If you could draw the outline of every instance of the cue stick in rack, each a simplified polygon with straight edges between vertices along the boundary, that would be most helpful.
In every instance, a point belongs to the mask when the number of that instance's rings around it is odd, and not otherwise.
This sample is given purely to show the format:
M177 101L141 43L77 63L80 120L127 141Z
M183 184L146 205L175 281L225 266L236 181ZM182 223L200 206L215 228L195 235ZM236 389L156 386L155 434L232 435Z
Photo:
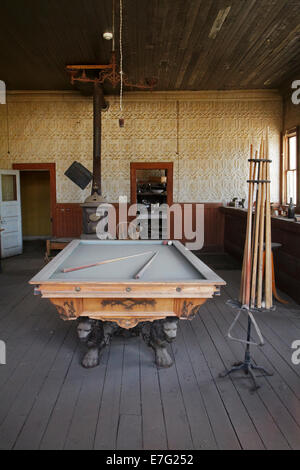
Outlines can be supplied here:
M265 139L262 135L259 153L259 157L256 152L254 159L250 158L250 167L249 192L247 224L241 284L240 295L240 301L242 305L251 308L263 308L270 309L273 303L272 294L272 273L271 228L270 191L270 169L268 131ZM255 214L253 218L253 207L255 203ZM251 157L254 151L251 147ZM263 293L265 298L263 303Z
M257 183L257 194L255 215L254 234L253 258L252 273L251 299L251 307L253 308L255 305L256 293L257 271L258 252L259 234L259 226L261 207L262 186L261 183ZM262 181L262 163L258 162L258 181ZM264 146L263 137L262 139L260 149L259 160L263 158Z
M143 276L146 271L150 266L154 260L157 256L159 252L157 251L150 259L138 272L135 276L135 279L139 279Z
M242 276L240 296L240 302L244 305L249 305L250 299L250 293L251 271L251 246L252 224L253 202L253 197L254 183L251 181L254 180L255 175L256 163L253 162L253 147L251 144L250 151L250 160L249 183L248 202L247 225L247 230L244 251L244 255L242 272Z
M266 196L266 188L267 182L261 183L262 187L262 199L261 204L260 225L259 246L258 269L258 276L257 299L257 308L262 308L262 296L263 274L263 269L264 247L265 223L265 218ZM262 174L262 179L265 180L267 179L267 168L268 162L262 162L263 169ZM264 155L264 159L267 157Z
M71 272L79 270L86 269L97 266L111 263L125 260L148 254L153 253L152 251L148 251L150 252L145 252L137 254L124 257L110 259L95 263L76 267L63 269L62 272L65 273Z
M272 290L272 274L271 254L272 256L271 247L271 222L270 199L270 182L269 184L270 176L270 166L268 162L267 167L267 173L266 194L266 229L265 252L265 289L266 309L270 309L273 305ZM269 133L267 129L266 146L266 158L269 159L269 143L268 141L269 137Z

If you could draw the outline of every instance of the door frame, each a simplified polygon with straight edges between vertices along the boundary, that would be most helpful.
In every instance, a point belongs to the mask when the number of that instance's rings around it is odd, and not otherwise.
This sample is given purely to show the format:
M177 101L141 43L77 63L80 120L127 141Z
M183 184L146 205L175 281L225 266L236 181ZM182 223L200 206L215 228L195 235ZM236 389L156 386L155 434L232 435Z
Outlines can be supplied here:
M45 171L49 171L50 177L50 196L51 218L51 235L55 234L57 225L56 214L56 207L57 203L56 196L56 164L54 163L13 163L13 170L26 171L39 171L43 170Z

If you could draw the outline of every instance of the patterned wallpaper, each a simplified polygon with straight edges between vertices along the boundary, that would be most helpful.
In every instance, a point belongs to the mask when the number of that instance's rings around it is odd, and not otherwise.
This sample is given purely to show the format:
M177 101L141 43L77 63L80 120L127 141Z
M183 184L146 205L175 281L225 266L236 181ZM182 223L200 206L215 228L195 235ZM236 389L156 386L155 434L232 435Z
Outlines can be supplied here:
M284 128L283 130L285 131L297 126L300 126L300 104L296 105L292 103L291 98L291 96L287 96L285 100L284 101Z
M217 202L231 200L233 196L246 197L247 187L249 147L252 142L258 147L261 134L270 126L270 146L272 161L272 200L278 200L279 188L279 145L282 122L282 100L275 91L240 91L235 92L174 92L128 93L125 97L124 110L125 128L118 128L119 106L118 97L107 97L110 104L109 110L103 114L102 137L102 171L103 193L109 202L117 202L119 194L130 196L130 162L135 161L153 162L158 161L174 162L174 202ZM82 191L63 174L75 159L92 171L92 100L75 93L61 92L11 92L8 97L8 106L0 105L0 168L11 168L12 163L32 163L55 162L57 170L57 202L83 202L91 189ZM8 141L10 150L8 155Z

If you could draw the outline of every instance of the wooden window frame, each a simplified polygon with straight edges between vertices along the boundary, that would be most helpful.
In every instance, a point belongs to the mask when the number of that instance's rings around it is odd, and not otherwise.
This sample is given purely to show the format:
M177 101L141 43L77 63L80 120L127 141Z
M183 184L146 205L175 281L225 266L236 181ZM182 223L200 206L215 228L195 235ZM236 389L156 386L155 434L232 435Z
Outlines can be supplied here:
M56 163L46 163L38 164L34 163L30 164L31 163L25 164L21 163L21 164L15 163L17 164L13 164L13 169L21 171L49 171L50 177L50 193L51 215L51 232L52 230L51 236L57 232L57 227L56 208L57 204L56 195Z
M130 165L130 171L131 193L131 204L137 204L137 187L136 174L137 170L146 170L150 169L155 170L167 170L167 203L170 207L173 203L173 172L174 166L173 162L157 162L159 163L153 162L132 162Z
M297 126L286 130L282 140L282 147L281 170L281 205L287 205L290 203L287 199L287 172L290 171L289 166L289 139L296 136L296 150L297 154L296 159L296 186L297 202L297 206L300 207L300 141L299 126Z

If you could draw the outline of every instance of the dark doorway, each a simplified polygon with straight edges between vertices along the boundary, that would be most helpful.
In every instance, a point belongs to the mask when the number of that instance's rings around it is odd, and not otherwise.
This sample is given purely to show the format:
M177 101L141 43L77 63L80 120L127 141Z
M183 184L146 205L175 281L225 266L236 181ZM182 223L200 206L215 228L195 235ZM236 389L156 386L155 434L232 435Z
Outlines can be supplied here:
M49 198L47 195L47 201L45 204L45 208L41 217L47 217L47 223L50 224L50 230L48 224L46 229L46 223L44 220L44 231L48 231L47 235L25 235L25 238L29 237L32 238L46 238L55 235L57 230L56 215L57 214L56 207L56 167L55 163L17 163L13 165L13 169L18 170L22 173L33 173L38 175L44 173L45 173L49 176L41 176L41 186L44 181L44 189L40 188L42 192L42 198L46 199L46 191L48 195L48 177L49 179ZM50 215L49 217L48 202L50 200ZM24 194L24 198L28 197L32 199L30 195ZM28 216L27 213L24 214L25 220ZM36 185L36 191L39 191L37 183ZM40 209L35 209L39 215ZM22 208L23 213L23 204L21 200ZM22 181L21 183L21 193L22 191ZM32 233L32 228L28 230ZM31 179L29 175L27 179ZM30 207L26 210L30 211Z
M52 231L51 222L51 202L50 179L49 171L21 171L20 175L21 199L23 239L45 238L50 236Z

